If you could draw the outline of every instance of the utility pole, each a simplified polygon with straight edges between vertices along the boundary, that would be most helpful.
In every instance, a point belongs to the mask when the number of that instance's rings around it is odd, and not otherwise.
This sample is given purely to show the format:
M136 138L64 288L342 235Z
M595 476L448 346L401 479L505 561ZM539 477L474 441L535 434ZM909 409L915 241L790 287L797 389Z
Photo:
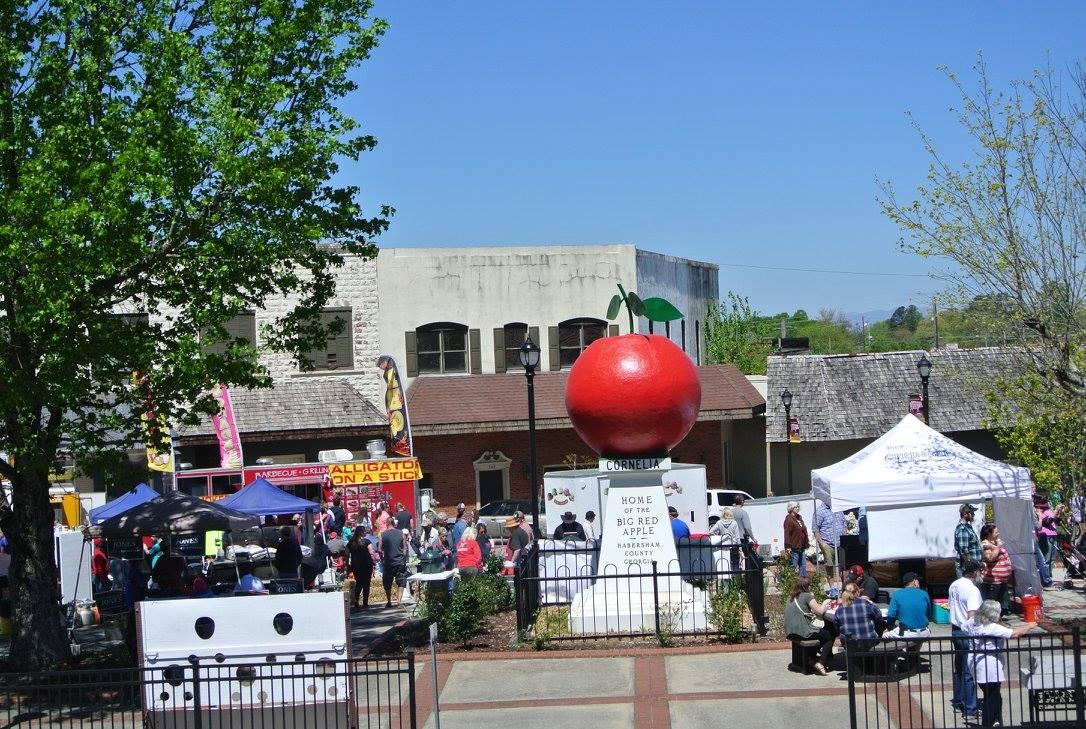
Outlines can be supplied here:
M937 300L933 299L932 302L934 329L934 349L939 349L940 344L939 333L939 326L938 313Z

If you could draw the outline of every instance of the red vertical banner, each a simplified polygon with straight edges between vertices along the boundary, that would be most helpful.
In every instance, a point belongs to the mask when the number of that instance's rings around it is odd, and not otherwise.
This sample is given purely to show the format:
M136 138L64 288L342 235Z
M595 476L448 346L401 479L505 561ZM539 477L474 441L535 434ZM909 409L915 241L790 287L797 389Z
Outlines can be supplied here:
M219 412L211 418L212 423L219 445L221 467L235 469L243 467L243 455L240 437L228 389L225 385L219 384L211 389L211 393L219 405Z

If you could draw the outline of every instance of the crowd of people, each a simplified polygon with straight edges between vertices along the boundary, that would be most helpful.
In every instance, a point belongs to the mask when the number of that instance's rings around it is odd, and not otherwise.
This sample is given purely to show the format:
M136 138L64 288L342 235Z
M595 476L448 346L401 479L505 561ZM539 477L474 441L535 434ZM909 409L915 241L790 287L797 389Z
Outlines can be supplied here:
M1036 626L1030 621L1012 629L999 621L1008 614L1015 572L1010 554L995 523L985 523L978 532L974 526L979 507L967 503L959 506L959 519L954 532L956 578L949 586L947 604L953 649L953 684L952 705L967 720L977 720L981 726L1002 726L1002 685L1007 679L1002 650L1006 640L1024 635ZM816 640L819 646L808 667L825 676L833 659L833 645L850 641L861 651L895 650L905 645L919 646L931 636L929 617L932 613L932 600L915 572L903 574L901 588L892 590L886 610L879 608L880 587L872 572L857 564L846 572L839 587L832 584L827 600L816 600L807 567L810 556L808 530L796 502L789 504L784 527L784 541L797 575L784 611L785 630L792 640ZM1073 517L1070 509L1052 508L1042 494L1034 499L1036 548L1034 557L1045 588L1052 588L1051 566L1055 541ZM830 576L840 555L840 537L848 530L843 515L816 506L812 535Z

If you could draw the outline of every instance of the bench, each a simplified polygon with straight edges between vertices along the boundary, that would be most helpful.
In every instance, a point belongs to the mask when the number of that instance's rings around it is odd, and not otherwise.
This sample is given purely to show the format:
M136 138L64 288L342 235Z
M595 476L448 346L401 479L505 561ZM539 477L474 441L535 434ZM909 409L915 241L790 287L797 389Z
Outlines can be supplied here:
M788 666L788 670L806 675L813 673L812 664L817 661L819 648L821 644L818 639L802 638L793 634L787 636L791 643L791 661Z

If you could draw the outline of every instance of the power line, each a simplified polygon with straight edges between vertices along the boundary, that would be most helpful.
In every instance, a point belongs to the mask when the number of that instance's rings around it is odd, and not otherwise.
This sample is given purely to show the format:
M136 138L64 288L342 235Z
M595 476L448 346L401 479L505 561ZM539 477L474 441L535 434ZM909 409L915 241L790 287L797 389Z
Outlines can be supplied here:
M862 271L854 271L806 268L765 266L745 264L719 263L718 266L725 267L778 271L835 274L845 275L868 276L908 277L931 278L928 274L901 273Z

